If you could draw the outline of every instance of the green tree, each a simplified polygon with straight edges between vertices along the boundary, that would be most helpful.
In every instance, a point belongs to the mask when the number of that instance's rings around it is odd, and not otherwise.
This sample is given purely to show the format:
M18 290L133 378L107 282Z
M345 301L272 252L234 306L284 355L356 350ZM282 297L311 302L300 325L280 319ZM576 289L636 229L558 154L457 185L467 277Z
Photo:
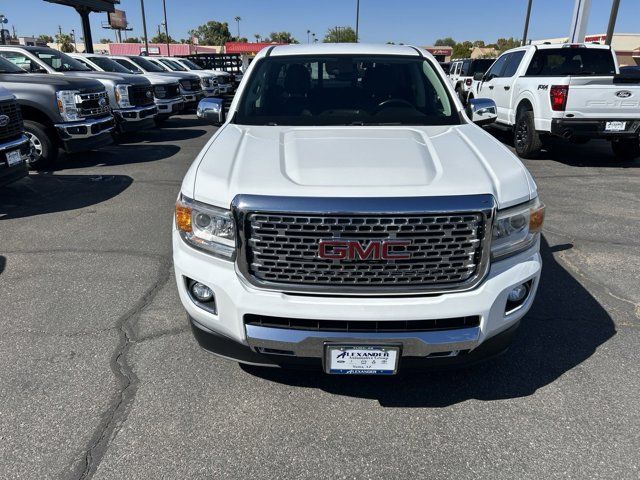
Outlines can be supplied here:
M59 44L60 51L66 53L70 53L74 51L72 39L70 35L66 34L56 34L55 42Z
M471 53L473 46L472 42L468 41L463 41L465 42L458 43L453 47L452 58L469 58Z
M165 33L160 31L159 35L152 37L151 42L154 43L159 43L166 44L167 42L167 37ZM169 43L176 43L174 39L169 35Z
M356 43L356 37L355 32L352 28L347 26L348 27L338 27L330 28L327 32L324 38L323 43Z
M485 42L482 40L477 40L473 42L473 47L484 48L485 46Z
M500 38L497 40L495 45L497 49L501 53L507 50L520 46L520 40L511 37L509 38Z
M39 40L45 43L52 43L54 42L54 38L49 35L43 34L42 34L38 36L38 40Z
M269 36L265 41L278 43L293 44L297 44L299 43L297 39L295 39L291 33L286 31L279 32L272 32Z
M123 43L142 43L141 39L140 39L137 37L130 37L123 40Z
M200 26L193 30L189 30L189 35L198 39L199 44L204 45L222 45L231 40L231 36L228 23L226 22L209 21L205 24Z
M455 47L456 43L454 39L450 37L445 37L447 38L441 38L436 40L434 44L434 46L444 46Z
M106 38L102 38L101 40L100 38L100 43L105 44L107 44L112 42L111 40Z

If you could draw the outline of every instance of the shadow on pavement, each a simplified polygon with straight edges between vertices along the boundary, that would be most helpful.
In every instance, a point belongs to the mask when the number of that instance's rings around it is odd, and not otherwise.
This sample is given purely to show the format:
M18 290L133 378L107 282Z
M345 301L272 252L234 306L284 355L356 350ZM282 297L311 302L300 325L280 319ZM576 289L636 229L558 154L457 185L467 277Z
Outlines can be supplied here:
M523 320L512 346L505 354L481 364L465 369L431 372L401 372L398 376L381 378L338 376L331 376L316 372L247 367L242 368L253 375L272 381L294 386L319 389L333 394L378 400L383 407L445 407L471 399L496 400L529 396L586 360L604 343L615 334L614 324L610 316L585 288L553 258L552 251L568 250L572 245L561 245L551 249L543 239L542 254L544 264L542 278L536 300L531 310Z
M100 166L113 166L152 162L161 160L172 157L180 151L180 147L172 145L136 144L134 145L115 145L103 148L99 150L86 152L70 155L64 155L56 162L51 171L58 171L66 169Z
M4 271L6 267L6 258L7 257L0 255L0 273L1 275Z
M119 175L65 175L31 174L26 178L7 186L0 190L0 220L27 217L35 215L79 209L106 201L118 195L129 187L133 181L131 177Z
M116 142L116 146L129 144L133 143L140 144L139 142L160 143L196 139L208 133L205 129L181 128L173 128L174 124L167 124L165 128L124 134L119 137Z
M629 161L620 160L615 157L608 141L595 139L583 144L578 144L563 140L559 138L549 138L543 151L540 155L540 159L550 160L570 166L575 167L625 168L640 168L640 158ZM506 131L498 128L488 128L485 130L502 143L513 148L513 135L510 131Z

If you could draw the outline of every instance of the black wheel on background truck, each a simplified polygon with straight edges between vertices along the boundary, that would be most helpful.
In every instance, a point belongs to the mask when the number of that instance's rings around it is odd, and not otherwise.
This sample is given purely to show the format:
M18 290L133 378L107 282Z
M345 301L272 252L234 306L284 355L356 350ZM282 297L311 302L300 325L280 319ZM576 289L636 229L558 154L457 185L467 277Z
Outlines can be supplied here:
M517 154L523 158L535 158L540 152L542 148L542 141L539 134L535 128L533 111L529 110L523 110L518 113L514 130L514 144Z
M632 138L630 139L627 138L623 139L618 139L611 142L613 152L616 157L625 160L632 160L640 156L640 143L638 138Z
M52 135L49 129L41 123L30 120L24 120L25 135L29 138L31 146L31 151L28 158L28 165L30 169L42 169L50 167L54 163L57 158L58 152L58 148L52 140Z

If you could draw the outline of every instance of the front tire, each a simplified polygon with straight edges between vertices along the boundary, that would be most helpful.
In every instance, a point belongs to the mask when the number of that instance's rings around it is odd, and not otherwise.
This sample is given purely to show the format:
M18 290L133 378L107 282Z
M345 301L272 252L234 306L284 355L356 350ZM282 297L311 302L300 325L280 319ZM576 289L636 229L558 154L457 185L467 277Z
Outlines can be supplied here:
M29 120L24 120L25 133L30 142L31 150L27 160L29 168L38 170L47 168L54 164L58 155L58 149L52 139L52 135L47 127L41 123Z
M636 138L634 139L625 139L613 140L611 144L614 155L618 158L624 160L632 160L640 156L640 141Z
M517 117L514 132L514 144L516 152L520 157L527 159L536 158L539 154L542 148L542 141L539 134L535 128L533 111L529 110L520 112Z

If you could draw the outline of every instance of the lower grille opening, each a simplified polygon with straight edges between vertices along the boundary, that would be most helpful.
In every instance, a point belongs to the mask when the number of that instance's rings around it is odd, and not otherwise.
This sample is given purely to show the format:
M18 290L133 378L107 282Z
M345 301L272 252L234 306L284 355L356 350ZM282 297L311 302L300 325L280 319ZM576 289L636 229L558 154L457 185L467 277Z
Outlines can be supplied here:
M475 316L422 320L363 321L352 321L305 319L267 316L251 314L245 314L244 319L245 324L273 328L313 331L322 331L333 332L337 331L352 332L417 332L447 330L476 327L480 326L480 316Z
M293 351L276 349L263 347L257 347L256 349L258 353L276 355L291 356L295 356L295 353Z

